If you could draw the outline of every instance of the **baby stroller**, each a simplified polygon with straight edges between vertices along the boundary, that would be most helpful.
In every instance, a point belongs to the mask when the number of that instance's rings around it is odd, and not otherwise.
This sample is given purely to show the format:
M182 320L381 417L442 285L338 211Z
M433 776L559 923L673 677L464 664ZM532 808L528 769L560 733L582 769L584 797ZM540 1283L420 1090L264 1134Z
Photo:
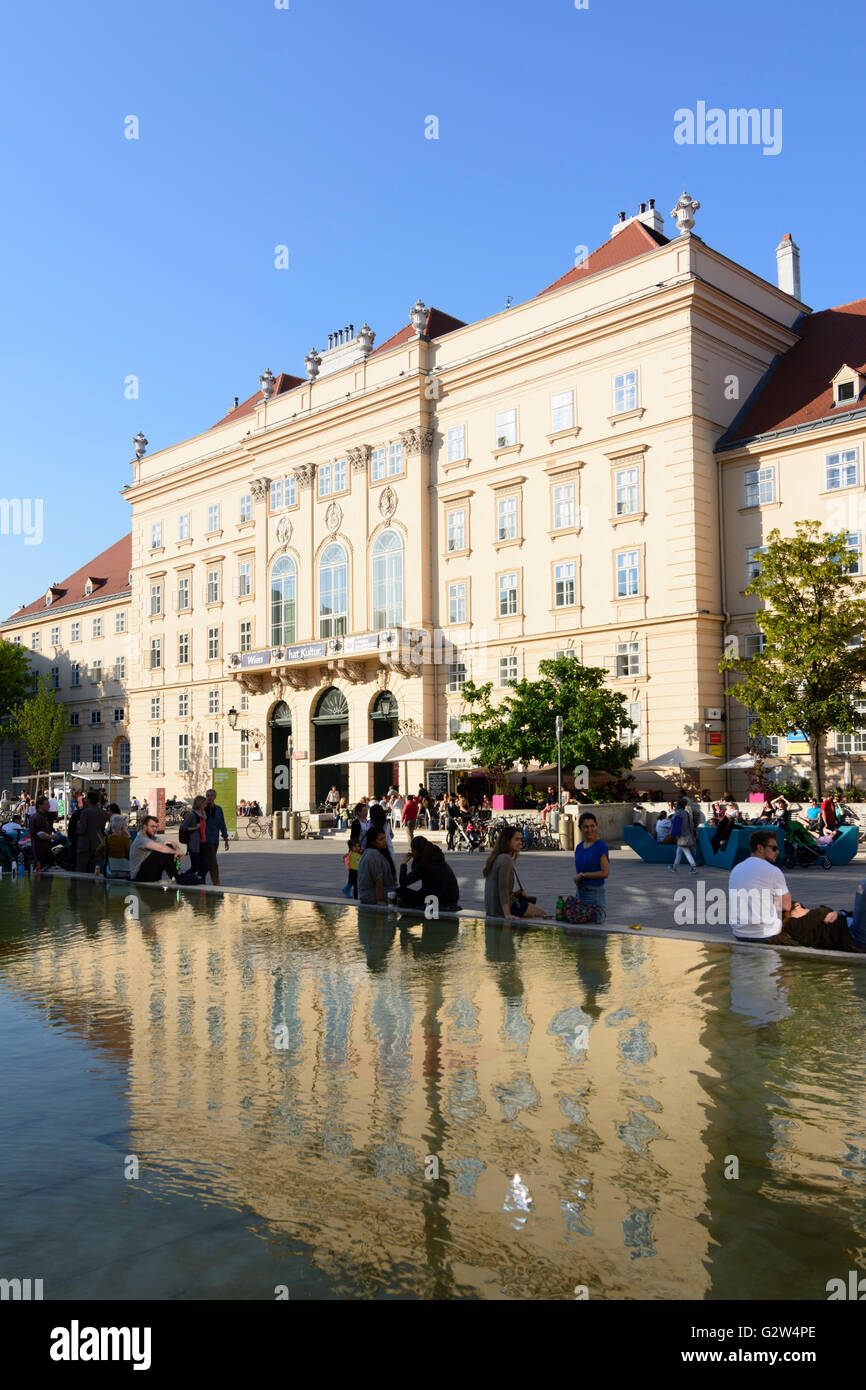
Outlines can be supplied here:
M796 867L810 867L819 862L826 871L832 867L831 861L821 846L817 844L804 826L796 821L792 820L784 828L784 868L789 869Z
M471 852L482 847L484 838L481 832L471 817L465 824L459 819L454 822L453 848L457 851Z

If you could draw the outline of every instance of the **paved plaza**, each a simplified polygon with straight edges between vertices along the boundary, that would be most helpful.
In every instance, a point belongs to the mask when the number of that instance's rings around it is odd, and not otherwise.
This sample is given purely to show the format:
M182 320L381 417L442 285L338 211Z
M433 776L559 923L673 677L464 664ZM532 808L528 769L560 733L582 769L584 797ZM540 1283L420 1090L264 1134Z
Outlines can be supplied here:
M612 849L607 899L607 929L628 930L637 925L651 934L671 934L689 938L731 940L729 928L713 924L677 925L674 920L675 893L683 889L694 890L698 905L714 889L726 889L728 876L724 871L703 867L694 876L683 866L674 877L665 866L643 864L628 848ZM243 831L228 851L218 853L222 888L342 901L340 890L346 879L342 858L345 848L345 834L316 841L247 841ZM825 871L819 868L791 870L785 874L793 895L810 907L823 903L850 911L858 882L866 876L866 856L860 854L850 865ZM532 851L519 856L518 871L524 888L553 919L557 897L573 891L573 855L563 851ZM463 911L483 914L482 868L487 853L452 853L446 856L459 881ZM395 861L400 864L409 843L400 836L395 841Z

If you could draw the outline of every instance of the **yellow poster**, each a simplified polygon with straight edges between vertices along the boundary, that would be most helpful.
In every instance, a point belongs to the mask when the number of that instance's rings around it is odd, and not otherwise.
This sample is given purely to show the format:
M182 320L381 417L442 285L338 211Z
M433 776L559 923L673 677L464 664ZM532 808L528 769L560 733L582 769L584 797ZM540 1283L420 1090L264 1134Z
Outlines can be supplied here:
M222 808L228 833L237 833L237 770L233 768L218 768L213 770L212 779L212 784L215 791L217 804Z

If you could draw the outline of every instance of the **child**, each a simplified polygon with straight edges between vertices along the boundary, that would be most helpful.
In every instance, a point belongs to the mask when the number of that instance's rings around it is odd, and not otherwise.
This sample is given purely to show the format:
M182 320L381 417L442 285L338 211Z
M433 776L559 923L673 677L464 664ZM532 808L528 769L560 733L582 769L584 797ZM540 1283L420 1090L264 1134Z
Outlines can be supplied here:
M348 853L343 857L348 871L348 880L341 891L346 898L351 896L357 899L358 895L358 868L360 864L362 851L361 842L357 839L350 839Z

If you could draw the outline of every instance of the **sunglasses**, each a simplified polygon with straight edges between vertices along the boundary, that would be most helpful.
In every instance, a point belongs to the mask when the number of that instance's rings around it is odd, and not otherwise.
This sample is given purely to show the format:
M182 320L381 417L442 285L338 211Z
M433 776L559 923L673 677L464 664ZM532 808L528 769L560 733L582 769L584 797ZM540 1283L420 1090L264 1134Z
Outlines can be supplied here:
M770 852L778 854L779 850L779 847L777 843L776 845L769 845L765 846L765 852Z

